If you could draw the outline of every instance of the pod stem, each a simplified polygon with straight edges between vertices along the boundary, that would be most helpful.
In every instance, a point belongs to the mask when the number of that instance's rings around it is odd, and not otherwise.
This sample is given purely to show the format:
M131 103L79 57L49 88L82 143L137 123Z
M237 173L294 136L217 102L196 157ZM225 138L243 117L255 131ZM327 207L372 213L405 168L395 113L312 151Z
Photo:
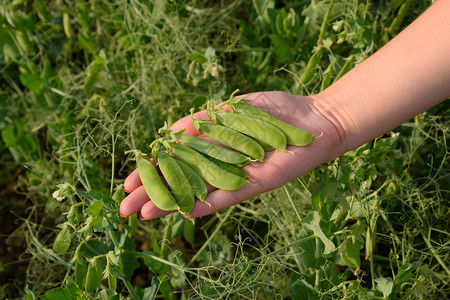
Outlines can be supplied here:
M236 112L236 108L235 104L238 104L246 101L250 101L248 99L240 98L236 98L234 95L239 92L239 89L235 89L237 90L233 91L228 100L225 102L220 106L221 108L225 105L228 105L233 113Z
M147 154L142 153L140 150L136 149L133 149L125 151L125 154L133 153L134 155L134 156L133 160L137 160L136 161L144 156L147 156Z
M205 123L209 123L210 120L208 118L207 120L203 119L195 119L193 116L195 110L193 109L195 108L191 108L190 111L190 116L192 125L199 131L200 131L200 124ZM208 113L209 115L209 110Z
M215 114L216 112L220 111L223 105L222 105L218 108L214 108L215 104L214 100L209 100L207 104L207 111L209 119L209 120L215 122L213 123L217 123L217 119Z

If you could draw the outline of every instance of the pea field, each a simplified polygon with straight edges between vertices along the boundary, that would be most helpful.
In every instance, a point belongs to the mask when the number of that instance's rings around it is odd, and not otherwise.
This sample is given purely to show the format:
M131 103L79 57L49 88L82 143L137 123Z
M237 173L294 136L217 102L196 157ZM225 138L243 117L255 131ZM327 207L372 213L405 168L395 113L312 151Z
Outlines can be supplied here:
M137 214L124 218L118 212L125 195L123 181L137 167L130 150L150 151L150 144L162 136L157 132L165 123L169 126L194 110L206 109L208 101L222 103L234 92L282 91L305 96L319 93L383 46L420 15L433 2L426 0L225 0L215 1L147 0L75 0L0 0L0 299L407 299L446 299L450 297L450 167L449 163L450 107L448 100L415 117L392 131L276 189L192 222L175 213L158 219L142 221Z

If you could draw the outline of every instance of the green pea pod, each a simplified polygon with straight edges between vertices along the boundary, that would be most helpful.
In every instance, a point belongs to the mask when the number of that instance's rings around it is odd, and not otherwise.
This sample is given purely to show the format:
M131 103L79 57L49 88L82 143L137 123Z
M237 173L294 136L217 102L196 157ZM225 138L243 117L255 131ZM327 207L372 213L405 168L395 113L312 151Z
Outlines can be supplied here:
M78 259L80 260L76 260L75 271L75 282L80 289L83 289L85 285L85 283L87 272L87 265L85 260L83 259Z
M159 209L167 211L176 210L180 209L175 199L168 190L164 184L154 165L137 150L137 166L139 175L144 187L147 194L151 200Z
M53 249L56 253L61 255L66 253L68 250L70 246L72 237L70 226L68 226L65 222L62 229L58 234L55 240L53 245Z
M272 151L276 148L260 140L256 139L254 139L257 143L261 145L261 146L264 150L266 152Z
M224 145L240 152L260 162L263 162L265 154L264 149L255 141L251 138L235 130L221 125L203 122L199 120L193 119L192 123L193 123L197 130L204 134L210 138Z
M322 43L322 41L325 35L329 30L329 23L332 13L333 8L334 0L331 0L328 8L327 11L324 16L322 24L320 30L318 40L319 43Z
M218 160L231 164L241 164L250 162L250 158L243 155L239 153L219 146L208 142L196 137L189 135L183 135L185 134L179 136L179 140L185 144L191 147L200 152Z
M224 162L213 158L209 158L209 159L220 167L229 172L239 176L245 179L250 177L249 176L249 175L239 167L235 165L227 163Z
M267 112L254 106L247 104L243 102L234 103L234 108L238 113L246 115L250 115L254 117L265 121L273 125L282 131L286 137L287 141L287 144L297 146L305 146L309 144L316 136L309 132L289 124L273 116Z
M394 19L389 27L389 32L393 35L397 34L398 31L402 22L405 18L410 7L413 1L414 0L406 0L402 5L398 11L398 13L396 17Z
M85 285L85 289L87 293L93 292L94 290L100 286L103 278L103 273L105 269L102 263L101 262L101 257L94 257L90 264L89 264L86 276Z
M333 83L337 82L340 78L353 68L354 64L355 55L350 55L347 59L344 65L339 72L336 77L333 81Z
M74 37L75 37L75 35L71 22L70 17L68 13L63 13L63 26L64 32L67 38L70 39Z
M178 165L180 166L183 171L183 172L189 181L192 190L194 194L200 201L205 202L205 199L207 195L207 188L206 184L200 176L191 168L186 164L180 160L177 160Z
M187 217L194 207L195 199L191 186L181 167L180 167L175 159L169 155L161 151L158 154L158 165L161 171L161 172L169 186L182 214Z
M256 118L252 116L232 113L226 113L220 112L215 114L218 121L222 124L227 127L238 131L261 141L273 147L278 150L286 151L287 140L285 134L280 130L276 127L269 123L263 120Z
M323 53L323 49L321 46L310 58L308 62L300 79L300 81L304 84L308 84L313 78L316 72L316 68L320 63L322 59Z
M334 64L336 60L333 60L329 65L325 71L324 70L324 75L322 79L322 82L320 87L320 91L322 91L329 87L331 83L331 79L334 74L333 69Z
M223 169L214 163L202 154L187 146L175 143L171 144L171 150L175 157L185 163L205 181L216 188L226 190L236 190L248 183L245 179Z

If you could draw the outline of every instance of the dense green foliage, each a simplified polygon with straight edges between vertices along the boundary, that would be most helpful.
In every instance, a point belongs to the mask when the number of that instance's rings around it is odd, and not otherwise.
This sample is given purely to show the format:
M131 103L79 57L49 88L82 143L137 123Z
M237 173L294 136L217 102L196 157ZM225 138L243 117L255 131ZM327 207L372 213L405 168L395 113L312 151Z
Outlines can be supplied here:
M281 90L305 95L319 92L373 53L419 15L430 3L424 0L363 1L342 0L280 1L270 0L204 1L120 1L93 0L89 1L2 0L0 8L0 168L2 223L0 269L1 274L0 297L58 299L65 297L116 299L128 297L134 299L162 298L311 299L366 298L381 299L446 298L450 294L449 213L450 186L448 148L450 125L448 101L416 117L395 130L275 190L210 216L198 219L195 225L174 215L150 221L119 217L118 207L124 196L122 181L136 166L125 150L138 149L146 150L166 120L169 124L188 113L190 108L203 108L208 100L222 101L238 87L242 92ZM13 269L26 270L19 274Z

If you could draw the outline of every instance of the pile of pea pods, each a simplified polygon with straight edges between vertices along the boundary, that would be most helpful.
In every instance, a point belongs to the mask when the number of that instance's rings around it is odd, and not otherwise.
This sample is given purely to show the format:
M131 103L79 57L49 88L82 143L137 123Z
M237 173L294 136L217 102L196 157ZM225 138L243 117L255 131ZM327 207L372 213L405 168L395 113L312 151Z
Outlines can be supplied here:
M158 131L162 137L154 141L151 145L151 156L157 164L152 163L149 157L138 150L134 150L139 176L150 199L160 210L171 211L178 210L187 219L197 199L204 202L208 191L206 183L218 189L234 191L249 183L249 176L241 168L249 163L256 162L264 163L265 152L275 150L286 152L286 145L307 146L316 136L309 132L291 125L271 115L267 112L246 103L247 100L234 98L233 93L229 101L214 109L212 102L207 108L209 119L196 119L192 116L195 109L191 109L191 122L199 132L225 147L214 144L194 136L182 134L184 130L171 131L166 125ZM227 113L222 109L225 104L229 107ZM161 174L157 171L158 166Z

